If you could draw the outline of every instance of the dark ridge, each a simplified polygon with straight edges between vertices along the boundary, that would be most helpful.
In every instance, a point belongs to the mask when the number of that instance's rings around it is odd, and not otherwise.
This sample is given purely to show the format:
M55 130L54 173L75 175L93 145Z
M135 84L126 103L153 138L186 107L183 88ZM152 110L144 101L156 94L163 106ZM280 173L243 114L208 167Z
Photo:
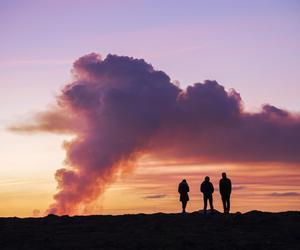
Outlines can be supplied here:
M275 213L256 211L251 211L243 214L239 213L224 215L220 213L206 214L196 212L185 214L166 214L162 213L150 214L122 215L118 216L104 215L82 216L61 216L51 215L41 218L0 218L0 249L40 249L122 249L126 250L139 249L168 249L172 250L197 249L214 249L218 250L227 249L281 249L290 250L299 249L300 243L300 212L294 211Z

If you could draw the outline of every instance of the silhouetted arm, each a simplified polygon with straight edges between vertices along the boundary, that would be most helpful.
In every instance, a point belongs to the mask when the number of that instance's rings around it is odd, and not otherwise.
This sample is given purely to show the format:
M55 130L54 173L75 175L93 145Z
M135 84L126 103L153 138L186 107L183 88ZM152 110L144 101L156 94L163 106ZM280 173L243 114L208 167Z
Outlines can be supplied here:
M215 192L214 191L214 187L212 183L211 184L211 190L212 192L211 193Z
M228 184L229 188L228 186L229 191L229 195L231 193L232 189L232 184L230 178L229 181L229 186Z

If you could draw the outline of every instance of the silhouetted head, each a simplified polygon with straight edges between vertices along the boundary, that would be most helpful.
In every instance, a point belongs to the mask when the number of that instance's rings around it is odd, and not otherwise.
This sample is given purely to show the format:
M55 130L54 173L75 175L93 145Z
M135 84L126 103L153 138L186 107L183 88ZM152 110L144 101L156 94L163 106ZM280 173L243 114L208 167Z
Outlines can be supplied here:
M227 178L226 173L224 171L222 174L222 178Z
M182 182L186 183L186 179L183 179Z
M209 176L206 176L205 179L205 181L210 181L210 180Z

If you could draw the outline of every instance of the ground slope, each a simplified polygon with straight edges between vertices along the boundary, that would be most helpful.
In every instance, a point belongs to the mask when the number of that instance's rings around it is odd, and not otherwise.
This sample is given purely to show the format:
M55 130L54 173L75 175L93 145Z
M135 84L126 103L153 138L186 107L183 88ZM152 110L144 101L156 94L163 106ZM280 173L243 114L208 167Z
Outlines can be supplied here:
M71 217L65 216L59 217L52 215L42 218L0 218L0 249L74 249L149 249L153 250L158 249L182 250L187 249L253 249L257 250L262 249L300 249L300 212L269 213L253 211L243 214L235 214L225 215L216 213L206 215L198 213L184 214L160 214L144 215L145 214L114 216L79 216Z

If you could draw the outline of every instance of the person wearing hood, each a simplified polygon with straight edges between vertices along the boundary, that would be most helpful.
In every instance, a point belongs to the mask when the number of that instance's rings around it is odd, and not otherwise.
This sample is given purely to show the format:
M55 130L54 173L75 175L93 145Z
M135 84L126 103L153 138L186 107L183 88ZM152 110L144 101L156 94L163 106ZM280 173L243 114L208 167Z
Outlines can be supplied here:
M189 187L186 180L184 178L180 184L179 184L178 188L178 192L180 195L180 200L182 203L182 213L185 213L186 212L185 208L186 209L187 202L189 201L189 197L188 193L189 191Z

